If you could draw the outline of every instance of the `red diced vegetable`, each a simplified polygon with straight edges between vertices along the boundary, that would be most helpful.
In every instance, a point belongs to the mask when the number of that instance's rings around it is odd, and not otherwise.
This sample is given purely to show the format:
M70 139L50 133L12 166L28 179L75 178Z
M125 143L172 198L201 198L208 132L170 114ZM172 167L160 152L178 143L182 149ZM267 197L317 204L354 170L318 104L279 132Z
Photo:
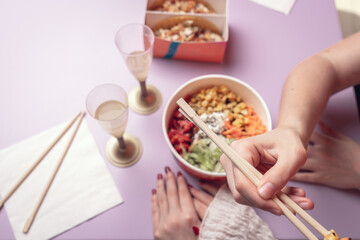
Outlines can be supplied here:
M174 144L182 143L191 142L191 138L190 134L186 133L187 134L179 134L175 135L171 138L170 139L171 143Z
M169 126L170 129L179 129L178 120L177 120L174 118L173 117L170 121Z
M170 129L168 133L169 138L171 138L176 135L182 135L184 132L182 130L174 129Z
M178 153L182 154L183 150L189 151L188 150L191 143L192 139L191 139L194 133L194 124L186 119L177 109L174 113L173 118L170 120L169 125L168 138L169 136L170 141Z
M178 136L179 136L183 134L183 131L174 129L170 129L169 133L168 131L168 136L172 144L175 144L176 142L177 135Z
M185 143L181 143L174 146L174 147L176 151L180 154L182 154L184 148L187 152L189 148L189 144Z
M179 120L185 120L185 116L182 115L182 113L180 113L177 109L174 114L174 117Z
M195 125L191 122L186 120L180 120L176 122L178 123L178 125L185 133L190 131L194 126Z

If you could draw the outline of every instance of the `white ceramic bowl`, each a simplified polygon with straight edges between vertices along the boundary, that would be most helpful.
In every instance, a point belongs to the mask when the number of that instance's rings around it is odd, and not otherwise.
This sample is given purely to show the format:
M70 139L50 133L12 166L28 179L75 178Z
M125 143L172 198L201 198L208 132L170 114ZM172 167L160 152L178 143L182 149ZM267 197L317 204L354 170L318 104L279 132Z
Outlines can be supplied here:
M223 75L206 75L197 77L189 81L177 89L173 95L170 98L164 110L162 122L163 132L167 143L178 164L188 173L202 180L221 180L225 179L225 173L210 172L198 168L192 165L182 158L180 154L175 150L168 137L168 129L169 123L176 109L178 109L176 102L180 97L185 98L198 92L202 89L217 85L224 85L226 86L237 95L242 97L242 98L248 105L252 106L262 120L268 131L271 131L272 126L270 114L267 106L262 98L251 86L236 78Z

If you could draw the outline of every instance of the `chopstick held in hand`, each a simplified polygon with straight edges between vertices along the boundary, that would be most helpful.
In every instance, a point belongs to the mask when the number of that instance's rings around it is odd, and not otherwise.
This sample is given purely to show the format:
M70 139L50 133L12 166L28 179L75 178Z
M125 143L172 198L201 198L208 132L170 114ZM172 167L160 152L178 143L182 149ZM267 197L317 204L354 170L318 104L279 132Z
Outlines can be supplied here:
M262 176L260 172L244 159L233 149L229 146L212 131L200 118L195 112L186 102L184 99L180 98L177 103L180 107L180 112L201 129L222 151L241 171L254 185L258 186L259 183ZM317 239L315 235L296 217L282 201L286 203L306 221L313 227L322 235L326 238L331 231L328 231L314 219L308 214L284 193L279 194L280 200L276 195L273 199L276 204L280 207L284 214L308 239L315 240Z

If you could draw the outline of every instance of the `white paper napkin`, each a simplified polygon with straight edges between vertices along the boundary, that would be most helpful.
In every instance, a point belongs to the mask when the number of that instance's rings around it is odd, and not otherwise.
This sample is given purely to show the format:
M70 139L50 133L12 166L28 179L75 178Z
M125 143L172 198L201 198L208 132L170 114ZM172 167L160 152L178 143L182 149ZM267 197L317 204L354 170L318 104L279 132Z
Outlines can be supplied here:
M38 212L29 232L25 235L22 231L24 224L31 213L41 194L45 185L70 137L75 128L76 122L72 127L9 199L5 204L6 211L16 239L37 239L49 239L119 204L123 202L122 198L113 180L89 130L84 119L78 132ZM4 195L43 152L62 130L66 124L62 124L49 130L0 151L0 195Z
M296 0L250 0L252 1L269 8L279 12L283 13L287 15L289 14Z

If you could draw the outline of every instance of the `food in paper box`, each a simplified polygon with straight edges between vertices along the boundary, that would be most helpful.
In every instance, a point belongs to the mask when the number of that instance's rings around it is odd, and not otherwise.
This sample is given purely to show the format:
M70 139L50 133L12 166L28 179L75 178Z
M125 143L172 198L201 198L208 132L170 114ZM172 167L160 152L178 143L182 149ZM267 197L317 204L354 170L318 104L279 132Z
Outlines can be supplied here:
M153 30L156 35L154 46L154 57L170 59L177 59L197 61L214 62L220 63L224 61L225 52L229 35L227 10L228 8L228 0L182 0L188 3L194 1L214 10L211 14L184 12L154 11L156 9L160 10L161 6L168 0L148 0L147 9L145 19L145 24L149 26ZM179 0L173 0L166 4L176 4Z
M163 1L157 1L152 5L150 9L155 11L159 11L181 13L215 13L214 9L212 7L208 2L201 0L167 0Z
M160 28L155 31L155 36L163 39L171 41L188 42L210 42L223 41L221 35L208 29L204 29L194 24L194 20L185 20L175 25L170 28Z

